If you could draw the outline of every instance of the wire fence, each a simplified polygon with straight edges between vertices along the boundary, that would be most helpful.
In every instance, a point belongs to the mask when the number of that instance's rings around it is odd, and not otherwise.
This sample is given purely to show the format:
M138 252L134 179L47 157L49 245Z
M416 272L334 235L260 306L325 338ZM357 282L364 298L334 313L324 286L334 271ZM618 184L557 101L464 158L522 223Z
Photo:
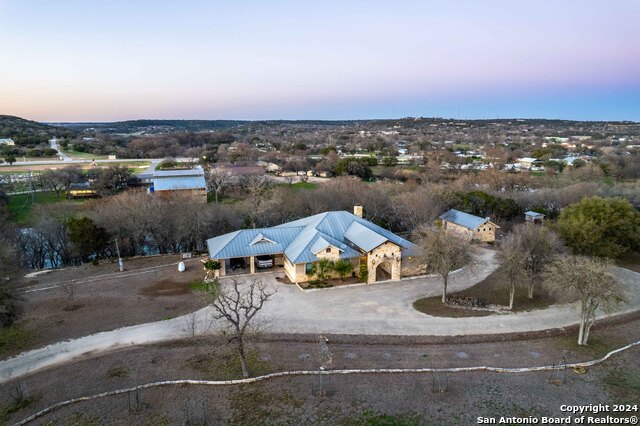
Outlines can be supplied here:
M193 380L189 379L155 382L127 388L104 392L88 396L80 397L60 402L43 409L15 424L17 426L27 424L45 415L70 405L117 395L127 394L138 403L140 391L145 389L168 386L184 386L188 385L207 386L223 386L249 384L285 377L300 376L317 376L321 377L339 375L378 374L409 374L432 373L439 377L434 389L440 392L446 391L446 378L449 373L483 372L504 373L513 373L518 374L523 373L549 371L553 373L559 369L559 364L543 366L514 368L483 366L443 368L421 368L407 369L403 368L391 369L351 369L329 370L303 370L279 372L245 379L219 381ZM562 364L562 369L571 368L579 370L602 363L614 355L627 350L640 344L640 340L607 353L601 358L589 361L574 363ZM445 378L444 384L441 377Z

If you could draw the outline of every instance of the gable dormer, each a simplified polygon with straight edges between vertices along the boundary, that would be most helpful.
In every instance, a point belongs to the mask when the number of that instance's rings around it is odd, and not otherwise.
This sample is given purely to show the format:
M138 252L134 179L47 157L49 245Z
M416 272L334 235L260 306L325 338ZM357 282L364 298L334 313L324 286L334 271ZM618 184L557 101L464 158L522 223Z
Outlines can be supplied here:
M259 234L248 244L251 246L258 244L264 243L277 244L275 241L271 240L266 237L261 233L257 233Z

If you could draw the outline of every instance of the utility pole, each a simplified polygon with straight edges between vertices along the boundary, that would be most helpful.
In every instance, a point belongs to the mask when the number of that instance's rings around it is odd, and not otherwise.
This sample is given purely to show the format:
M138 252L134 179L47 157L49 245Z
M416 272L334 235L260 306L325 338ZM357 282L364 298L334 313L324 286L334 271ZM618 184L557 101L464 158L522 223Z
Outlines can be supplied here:
M115 238L115 242L118 256L119 272L123 272L123 261L120 255L120 252L117 238Z
M35 196L34 191L32 177L32 173L30 169L29 172L29 182L32 204L35 204Z

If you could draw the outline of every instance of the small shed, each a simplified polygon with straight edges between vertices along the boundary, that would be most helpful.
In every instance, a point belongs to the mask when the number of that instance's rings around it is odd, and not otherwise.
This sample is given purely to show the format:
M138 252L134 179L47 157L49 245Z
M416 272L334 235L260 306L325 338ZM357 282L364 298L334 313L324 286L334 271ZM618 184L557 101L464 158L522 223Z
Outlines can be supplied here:
M541 213L533 211L529 211L525 212L525 218L526 222L531 223L542 223L544 219L545 215Z

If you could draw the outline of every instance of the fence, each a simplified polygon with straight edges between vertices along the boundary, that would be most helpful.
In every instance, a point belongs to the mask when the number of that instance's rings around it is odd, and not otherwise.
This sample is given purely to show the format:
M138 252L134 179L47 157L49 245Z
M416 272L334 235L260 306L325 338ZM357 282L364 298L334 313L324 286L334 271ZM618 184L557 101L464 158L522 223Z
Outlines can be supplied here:
M134 398L138 398L139 392L144 389L167 386L186 385L227 386L231 385L250 384L277 378L296 376L323 376L369 374L393 374L432 373L445 376L450 373L479 372L514 373L521 373L547 371L555 372L558 368L558 364L544 366L515 368L508 368L484 366L468 367L442 368L392 369L353 369L331 370L311 370L289 371L273 373L246 379L219 381L193 380L179 380L155 382L128 388L120 389L68 400L57 403L42 410L20 421L16 425L24 425L54 411L73 404L121 394L135 394ZM563 368L573 368L577 369L589 367L602 363L614 355L629 349L640 344L640 340L612 351L599 359L577 363L563 364ZM440 392L446 389L446 384L438 383L435 387Z

